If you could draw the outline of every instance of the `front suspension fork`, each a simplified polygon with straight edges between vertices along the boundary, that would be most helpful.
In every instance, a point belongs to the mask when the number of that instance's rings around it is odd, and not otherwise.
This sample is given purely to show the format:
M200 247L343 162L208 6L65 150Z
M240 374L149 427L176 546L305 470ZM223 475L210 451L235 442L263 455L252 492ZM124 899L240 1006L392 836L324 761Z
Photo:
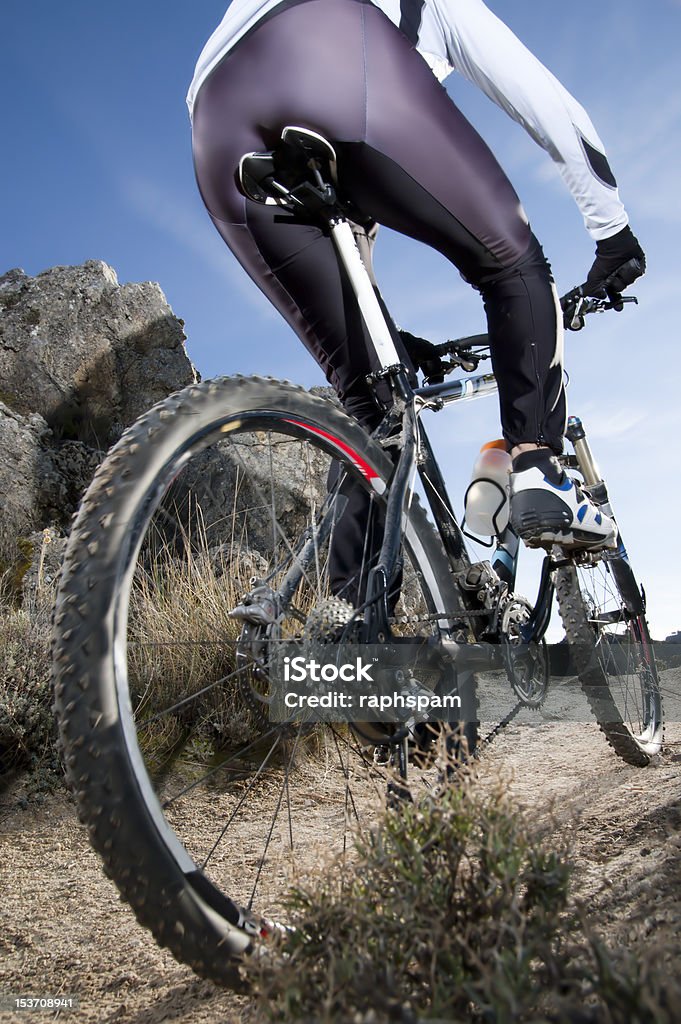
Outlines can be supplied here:
M566 437L573 447L576 459L576 467L580 472L590 495L606 515L615 520L607 488L592 451L581 419L576 416L570 416L567 424ZM539 591L530 620L521 629L523 640L529 643L541 640L548 626L554 590L553 572L562 565L570 564L568 559L557 561L547 554L543 563ZM613 552L605 551L601 556L617 579L620 573L628 578L629 573L627 555L619 531L617 536L618 546ZM629 588L621 585L620 590L625 594ZM635 612L633 607L629 610Z

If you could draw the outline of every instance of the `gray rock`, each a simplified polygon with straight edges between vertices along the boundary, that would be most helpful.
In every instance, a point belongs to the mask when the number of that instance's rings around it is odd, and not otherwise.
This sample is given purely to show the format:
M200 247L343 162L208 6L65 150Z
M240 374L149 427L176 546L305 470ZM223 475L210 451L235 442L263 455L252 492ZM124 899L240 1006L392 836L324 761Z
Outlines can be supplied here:
M170 393L199 379L185 352L182 322L175 318L157 284L118 284L114 271L102 262L92 261L78 267L57 267L31 278L18 268L0 276L0 536L2 561L10 565L20 549L23 597L33 605L56 575L69 522L107 447L142 413ZM172 548L181 547L189 529L193 536L199 515L208 548L237 544L240 567L248 576L261 574L274 549L295 541L309 524L310 508L319 508L325 499L329 458L318 451L303 457L304 446L294 439L272 446L266 435L254 434L218 444L192 462L181 473L167 496L159 534ZM273 502L282 532L274 539L270 519ZM314 390L327 396L327 388Z
M183 323L174 316L158 284L149 283L119 285L114 271L102 261L89 261L78 267L55 267L31 278L17 268L0 277L0 399L13 411L26 417L39 412L58 438L81 441L97 448L106 448L146 409L169 394L199 378L185 352Z
M26 536L53 523L63 529L68 522L104 453L77 441L56 444L53 434L44 418L35 412L27 417L19 414L0 402L0 531L5 549L11 547L16 538Z
M198 514L209 547L224 544L227 538L237 538L239 544L262 556L270 556L273 550L272 505L280 528L276 540L277 545L294 542L309 524L308 519L311 506L320 507L326 496L326 479L331 459L318 450L311 451L294 438L273 446L265 435L238 435L238 440L215 445L189 463L173 485L165 503L169 513L166 523L167 531L172 520L178 525L178 536L195 530Z
M36 413L24 418L0 402L0 518L3 534L10 538L37 528L40 523L46 496L58 495L59 482L47 449L46 440L50 433L46 421Z

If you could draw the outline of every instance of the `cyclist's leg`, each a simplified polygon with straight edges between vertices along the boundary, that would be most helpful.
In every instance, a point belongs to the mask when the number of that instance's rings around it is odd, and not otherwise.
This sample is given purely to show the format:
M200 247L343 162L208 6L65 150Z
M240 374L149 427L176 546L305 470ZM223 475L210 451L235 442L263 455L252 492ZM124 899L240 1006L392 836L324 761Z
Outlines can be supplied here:
M273 148L286 124L299 124L316 129L332 139L362 139L364 130L363 4L349 0L310 0L278 11L259 23L220 63L199 90L194 113L193 147L197 179L204 201L220 233L255 282L287 320L324 371L347 410L371 429L381 419L365 379L376 364L357 305L339 265L329 235L283 210L246 201L236 185L236 167L244 152Z
M355 2L324 0L289 8L261 24L222 61L199 91L194 114L194 159L199 188L216 227L250 276L290 324L323 370L347 411L371 431L382 418L365 378L377 366L355 298L340 268L331 238L314 225L302 224L284 209L261 206L246 200L237 188L235 172L243 153L271 148L278 142L282 128L289 123L309 126L334 139L361 139L365 130L362 6ZM368 530L370 496L360 488L349 494L343 522L335 529L330 572L333 589L354 602L361 596L362 584L347 590L352 568L371 558L375 544L369 532L380 539L381 529ZM403 361L409 366L408 357L395 331L395 341Z
M345 180L358 204L381 223L423 241L442 252L482 294L486 308L495 371L499 380L502 424L508 444L541 443L560 452L565 423L565 407L562 377L562 329L550 269L530 229L519 199L490 150L450 99L420 56L406 47L404 37L376 13L368 12L365 18L367 61L367 129L363 145L345 146Z

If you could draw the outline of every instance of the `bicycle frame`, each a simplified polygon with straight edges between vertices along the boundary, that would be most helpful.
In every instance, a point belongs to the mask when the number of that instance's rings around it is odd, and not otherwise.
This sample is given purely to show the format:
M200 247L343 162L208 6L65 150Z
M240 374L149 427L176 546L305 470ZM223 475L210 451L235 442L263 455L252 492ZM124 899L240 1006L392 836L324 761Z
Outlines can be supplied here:
M499 390L493 374L482 374L465 379L412 388L395 346L391 332L375 293L370 274L363 260L348 220L337 208L329 219L330 232L340 261L344 267L356 297L380 368L371 375L370 382L386 379L392 386L394 404L383 422L402 429L400 454L390 487L383 543L378 563L370 573L367 587L365 621L369 634L379 638L389 635L387 597L391 582L399 569L399 542L402 513L417 470L446 553L453 566L469 559L463 533L453 509L427 433L420 421L420 413L427 408L438 410L456 402L492 394ZM512 591L515 581L519 548L518 539L510 529L497 545L492 560ZM529 634L533 640L539 639L547 629L552 590L549 568L542 574L542 582ZM470 608L476 608L475 601L471 595Z
M370 383L385 378L391 385L395 403L383 422L402 427L401 450L390 488L384 538L378 563L369 576L365 609L365 620L369 634L378 637L389 636L387 596L391 582L399 568L399 539L402 513L417 469L445 550L452 566L469 560L462 529L454 512L428 436L420 420L420 413L427 408L438 410L450 404L496 393L498 387L494 374L483 374L438 384L412 388L395 346L391 332L375 293L369 270L365 264L349 222L337 206L328 220L333 241L356 297L380 367L369 378ZM522 628L523 641L535 644L542 639L549 625L554 588L552 572L567 562L561 554L554 558L548 552L544 559L537 595L529 621ZM566 434L575 451L575 461L587 485L605 513L614 519L606 488L588 443L581 419L570 417ZM518 538L509 525L497 542L491 557L491 565L512 593L515 586L520 546ZM613 564L616 571L620 560L627 557L620 535ZM477 607L472 597L469 608Z

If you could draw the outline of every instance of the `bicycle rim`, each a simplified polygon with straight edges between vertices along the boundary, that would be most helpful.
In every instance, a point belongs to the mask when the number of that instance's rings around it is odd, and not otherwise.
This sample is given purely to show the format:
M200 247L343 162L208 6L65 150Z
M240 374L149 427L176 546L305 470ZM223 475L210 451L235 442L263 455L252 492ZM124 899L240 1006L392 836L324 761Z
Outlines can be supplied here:
M632 764L643 766L660 751L663 737L663 713L659 679L641 594L629 565L624 559L605 556L592 565L575 565L559 570L557 577L557 594L561 614L583 688L597 720L609 743L622 758Z

